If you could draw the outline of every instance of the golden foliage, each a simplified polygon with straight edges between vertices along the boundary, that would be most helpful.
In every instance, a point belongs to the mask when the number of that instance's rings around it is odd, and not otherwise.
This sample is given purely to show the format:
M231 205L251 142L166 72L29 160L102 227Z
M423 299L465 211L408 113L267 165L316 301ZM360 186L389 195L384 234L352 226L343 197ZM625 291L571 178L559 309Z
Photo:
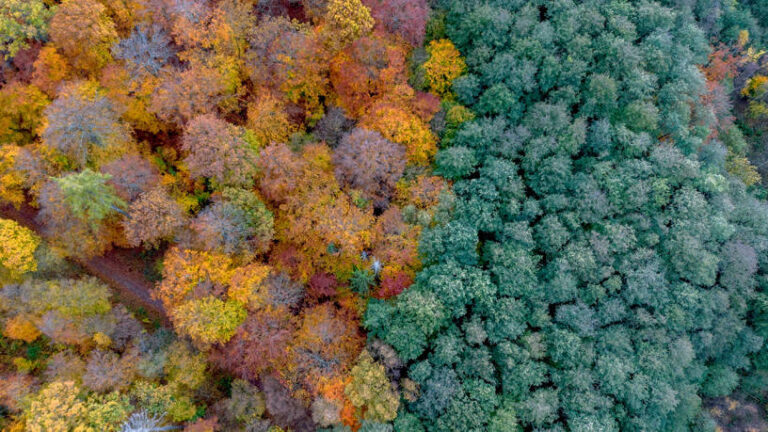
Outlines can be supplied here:
M114 63L105 67L99 83L106 89L106 94L122 108L122 117L136 129L152 133L158 133L165 127L149 109L152 95L159 85L159 80L152 76L147 76L140 79L132 80L128 72L124 67Z
M213 291L222 290L227 286L234 270L233 259L224 254L187 250L173 247L165 255L162 281L154 292L154 296L161 300L167 310L171 311L183 303L196 297L195 292L196 288Z
M189 335L191 339L203 348L215 343L225 343L234 335L237 328L246 318L246 312L241 302L233 301L224 301L212 296L207 296L200 299L192 300L182 304L169 313L178 333Z
M0 144L16 144L22 146L32 143L34 139L41 131L43 124L43 110L50 102L47 96L34 85L22 85L16 81L0 89Z
M291 134L298 131L298 127L291 122L286 111L285 103L267 92L266 92L255 101L248 105L247 116L247 126L253 133L261 146L265 146L274 142L279 143L283 143L287 142Z
M374 21L368 8L359 0L329 0L326 7L325 18L327 29L328 43L335 48L340 48L352 41L368 33L373 29Z
M71 381L64 382L53 382L31 398L28 406L24 413L27 432L68 432L72 431L83 432L93 430L84 426L84 420L87 413L85 403L78 398L79 388Z
M726 169L729 173L742 180L746 186L751 186L761 181L761 177L755 166L751 164L748 158L733 154L729 154L725 165Z
M0 203L8 203L18 208L25 201L24 191L25 179L21 172L15 168L15 162L22 148L12 145L4 145L0 147Z
M11 278L18 278L26 273L37 270L37 262L34 255L35 251L39 245L41 240L35 233L12 220L0 219L0 243L2 247L0 250L0 265L9 273Z
M451 87L453 80L457 78L466 71L466 64L458 51L450 40L446 39L432 40L427 48L430 58L423 65L427 82L431 89L441 97L447 97L451 92Z
M228 293L228 297L245 305L254 310L266 306L268 299L268 288L265 282L270 273L271 269L269 266L256 262L239 269L233 275Z
M385 422L392 421L397 415L397 410L399 406L399 398L397 393L393 390L384 366L374 361L370 354L364 350L361 354L356 365L352 369L350 374L352 378L351 382L345 387L345 393L356 408L363 409L363 418L377 422Z
M409 163L416 165L425 166L429 164L431 159L437 151L437 138L430 129L428 124L414 114L394 104L381 104L361 119L361 126L377 131L391 141L404 145Z
M51 46L45 46L40 51L37 58L34 63L33 83L50 96L55 96L58 85L69 77L71 73L70 68L63 56L58 53L55 47Z
M21 340L28 343L32 342L38 338L41 334L41 333L30 319L20 315L18 315L6 321L3 333L3 335L12 339Z

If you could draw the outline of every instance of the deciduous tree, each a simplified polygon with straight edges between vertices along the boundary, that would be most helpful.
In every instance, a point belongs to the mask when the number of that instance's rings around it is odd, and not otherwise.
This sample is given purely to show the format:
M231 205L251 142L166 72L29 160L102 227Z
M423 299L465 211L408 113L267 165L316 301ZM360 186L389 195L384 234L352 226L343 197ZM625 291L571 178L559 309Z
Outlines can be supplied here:
M464 73L466 69L466 65L460 53L450 40L444 39L430 42L427 48L429 54L429 58L423 65L427 82L431 90L432 90L442 97L448 96L451 91L451 85L453 81Z
M348 312L336 309L332 304L326 303L304 311L302 318L302 322L294 335L289 351L292 355L290 376L295 380L305 383L311 388L317 384L320 377L329 377L336 376L349 370L354 360L362 350L363 338L360 334L353 319Z
M257 153L251 144L246 140L242 129L217 118L213 115L208 114L196 117L190 122L185 131L182 142L182 148L187 154L184 160L193 178L198 177L209 177L222 186L248 186L252 183L257 171L256 164Z
M181 69L168 66L160 72L160 83L157 89L151 96L150 110L156 114L160 120L172 126L179 128L197 116L214 113L220 104L224 104L229 96L226 79L219 70L203 65Z
M3 331L4 336L12 339L19 340L30 343L36 340L42 333L37 328L31 320L21 315L14 316L6 321Z
M41 432L57 430L61 431L72 430L82 427L87 413L85 403L78 398L79 389L72 381L66 382L54 382L44 388L38 393L30 398L28 405L24 412L25 430L32 432Z
M131 80L141 79L148 75L157 76L162 68L170 61L174 54L170 46L170 40L160 26L150 27L141 26L134 29L129 37L122 39L112 46L112 54L117 59L125 61Z
M79 173L74 173L53 180L61 191L63 201L74 216L89 223L97 224L114 213L126 214L122 208L126 206L125 202L117 196L112 186L106 182L112 177L107 174L97 173L87 169Z
M51 7L41 0L24 1L20 0L7 0L0 7L0 49L4 54L6 60L13 58L19 50L28 48L28 40L46 40L48 33L48 22L55 11L55 7Z
M73 83L61 90L59 97L45 109L46 123L42 136L45 145L62 153L78 168L100 164L129 149L132 139L131 131L120 119L117 109L112 103L98 88L94 82L87 81Z
M367 351L363 350L355 365L350 372L352 379L345 389L345 393L355 407L362 410L364 419L382 423L392 421L396 417L399 404L399 397L393 389L383 366L375 361Z
M70 76L72 72L70 67L63 56L53 46L47 45L40 49L38 56L33 65L34 69L32 78L33 84L45 92L50 97L55 96L60 83Z
M176 233L186 222L184 213L180 205L161 188L158 187L140 195L128 208L127 215L123 222L123 227L125 231L125 236L130 245L137 246L143 244L148 247L155 247L165 240L171 240Z
M0 131L0 143L7 144L16 144L22 146L32 143L39 134L43 125L43 111L49 105L50 101L35 85L22 85L18 82L14 82L3 87L0 91Z
M49 33L52 42L59 52L63 54L71 65L77 69L86 73L95 73L102 67L112 60L110 49L113 43L117 42L117 35L114 23L108 15L105 6L94 0L68 0L59 6L50 22Z
M69 254L81 257L89 257L100 255L110 247L113 240L117 239L118 235L113 224L105 219L98 219L115 213L112 204L117 205L120 201L106 182L106 176L91 172L83 174L84 180L83 189L80 189L79 177L74 179L64 180L65 185L69 180L69 199L56 181L49 181L42 186L39 199L40 209L37 219L43 226L53 245L60 248ZM96 196L93 202L88 201L88 197L91 192L105 193L105 196ZM93 207L95 211L94 218L90 220L86 213ZM76 210L83 212L83 217L76 216L75 211L70 203L74 203Z
M177 331L188 336L201 347L206 347L216 343L224 343L231 339L237 328L246 318L246 311L241 303L234 301L224 301L212 296L206 296L199 299L191 300L180 305L170 313Z
M267 92L256 99L256 101L248 105L247 118L247 126L249 130L253 131L258 143L262 146L266 146L273 143L287 143L289 139L290 135L298 131L298 126L291 122L287 110L286 104L276 97Z
M22 152L20 147L12 145L4 145L0 147L0 202L18 207L25 201L24 191L27 180L21 171L17 167L17 159Z
M211 357L214 362L242 379L256 380L264 373L271 370L276 371L285 371L290 354L288 348L292 340L297 321L285 307L271 307L267 306L251 312L229 341L221 347L214 350Z
M384 29L390 33L399 35L406 41L415 47L420 47L424 41L426 24L430 13L426 0L397 0L393 1L379 0L363 0L363 3L369 8L377 26Z
M115 191L121 198L127 202L133 202L142 194L147 192L151 189L159 182L160 178L157 168L146 159L135 153L131 153L104 165L101 169L102 172L111 176L108 182L114 187Z
M37 270L37 261L35 257L35 252L40 244L41 240L34 232L20 225L12 220L4 219L0 219L0 241L3 245L2 251L0 251L0 267L5 274L12 279L16 279L29 272Z
M406 152L409 163L417 165L427 165L437 150L437 139L431 131L426 123L417 116L398 106L390 104L382 104L375 107L361 119L360 126L379 132L387 139L396 143L401 144L406 148Z
M360 0L328 0L325 10L324 21L328 27L326 30L329 44L334 48L338 49L343 47L348 43L370 32L374 25L374 20L371 16L370 11Z
M405 167L405 149L400 145L386 140L379 133L360 129L356 129L343 137L339 145L334 152L334 161L336 177L339 183L352 189L360 190L367 199L373 200L374 207L381 209L386 207L394 191L395 185L402 174Z
M94 391L101 392L105 392L124 389L131 385L135 372L135 357L129 354L121 356L114 352L107 350L96 349L90 352L87 362L85 372L82 378L84 386Z

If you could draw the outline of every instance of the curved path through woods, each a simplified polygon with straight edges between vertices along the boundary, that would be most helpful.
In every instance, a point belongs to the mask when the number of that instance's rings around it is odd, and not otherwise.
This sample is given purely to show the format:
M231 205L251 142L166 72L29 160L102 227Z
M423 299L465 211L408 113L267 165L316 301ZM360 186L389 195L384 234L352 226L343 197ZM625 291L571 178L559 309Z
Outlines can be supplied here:
M117 296L117 300L130 306L143 308L151 318L157 319L168 325L167 317L160 301L153 299L150 294L153 284L145 278L141 270L143 263L137 256L137 250L133 250L116 248L101 256L88 259L73 259L73 261L81 266L89 273L101 279L113 289ZM0 206L0 217L13 220L45 237L43 233L42 226L37 220L37 210L26 204L17 209L11 206Z

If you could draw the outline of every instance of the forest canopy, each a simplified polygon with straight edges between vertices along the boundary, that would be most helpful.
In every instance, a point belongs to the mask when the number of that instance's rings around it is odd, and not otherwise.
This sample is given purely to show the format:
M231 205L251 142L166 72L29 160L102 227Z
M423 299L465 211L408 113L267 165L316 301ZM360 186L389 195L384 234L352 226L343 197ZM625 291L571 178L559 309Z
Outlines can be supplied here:
M0 0L0 428L4 431L366 432L531 431L726 431L767 429L768 339L768 62L764 2L701 0Z

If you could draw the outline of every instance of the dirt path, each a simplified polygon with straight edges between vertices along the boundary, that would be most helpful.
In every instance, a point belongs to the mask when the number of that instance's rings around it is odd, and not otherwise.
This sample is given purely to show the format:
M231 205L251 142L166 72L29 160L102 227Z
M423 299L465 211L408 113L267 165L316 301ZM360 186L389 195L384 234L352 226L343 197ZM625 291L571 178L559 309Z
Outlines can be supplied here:
M168 321L161 303L150 296L150 291L153 287L152 283L145 278L141 270L143 263L137 256L137 251L117 248L110 251L103 256L93 258L85 260L72 259L89 273L101 279L112 288L116 295L116 299L134 309L142 308L150 318L156 319L167 325ZM18 209L11 206L0 206L0 217L14 220L43 236L42 225L36 220L37 212L32 206L25 205Z

